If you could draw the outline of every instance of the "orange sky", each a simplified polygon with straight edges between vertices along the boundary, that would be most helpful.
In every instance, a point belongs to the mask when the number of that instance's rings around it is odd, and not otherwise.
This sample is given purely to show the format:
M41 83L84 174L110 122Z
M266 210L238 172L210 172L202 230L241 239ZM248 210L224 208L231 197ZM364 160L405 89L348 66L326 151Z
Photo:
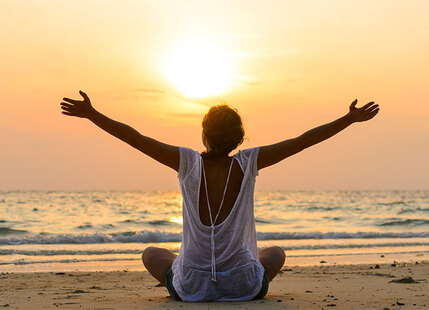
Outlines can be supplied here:
M131 125L144 134L168 143L190 147L202 151L201 120L210 105L225 101L238 109L244 120L247 138L242 148L268 144L296 136L311 128L333 120L347 113L349 104L357 97L360 105L373 100L381 105L381 112L371 122L355 124L333 138L260 172L257 182L258 190L297 189L307 190L330 189L429 189L429 86L429 1L133 1L0 1L0 83L2 98L0 109L0 190L126 190L179 189L176 173L103 132L88 121L62 115L59 105L62 97L80 98L77 90L81 89L89 95L95 108L112 118ZM187 98L163 72L166 56L182 41L192 41L197 44L202 40L212 41L225 51L230 62L229 86L218 95L202 98Z

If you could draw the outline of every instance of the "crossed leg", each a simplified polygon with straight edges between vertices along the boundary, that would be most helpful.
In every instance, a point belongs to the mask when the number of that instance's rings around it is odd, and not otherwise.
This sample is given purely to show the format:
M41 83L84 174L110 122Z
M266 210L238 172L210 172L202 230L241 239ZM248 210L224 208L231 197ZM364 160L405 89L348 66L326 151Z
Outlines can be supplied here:
M166 249L150 246L143 251L142 258L143 264L152 276L158 280L161 284L166 285L165 275L171 266L177 255ZM258 253L260 261L267 273L270 281L278 274L284 263L286 257L284 252L279 246L273 246L267 248L261 249Z
M286 256L283 249L277 246L271 246L258 251L259 260L265 269L268 275L269 281L271 281L279 272L284 264Z
M177 255L166 249L162 248L154 247L150 246L143 251L142 258L143 263L146 268L152 276L158 280L161 284L166 285L166 281L165 276L171 266Z

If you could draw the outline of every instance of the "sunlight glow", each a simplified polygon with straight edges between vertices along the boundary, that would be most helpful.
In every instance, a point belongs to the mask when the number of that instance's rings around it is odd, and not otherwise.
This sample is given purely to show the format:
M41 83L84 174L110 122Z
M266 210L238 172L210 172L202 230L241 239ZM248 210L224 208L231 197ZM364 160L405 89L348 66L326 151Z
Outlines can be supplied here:
M179 216L175 217L171 217L169 221L175 223L179 224L183 224L183 220L182 216Z
M165 75L176 88L185 96L189 98L199 98L217 95L221 94L227 87L231 85L232 77L232 57L217 43L208 41L207 39L194 39L181 42L167 53L163 62L163 70Z

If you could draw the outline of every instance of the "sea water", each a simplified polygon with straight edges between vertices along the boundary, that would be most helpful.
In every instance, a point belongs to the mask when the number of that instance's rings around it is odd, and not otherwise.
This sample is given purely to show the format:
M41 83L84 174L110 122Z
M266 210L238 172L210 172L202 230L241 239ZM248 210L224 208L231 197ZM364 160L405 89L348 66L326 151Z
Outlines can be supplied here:
M29 191L0 192L0 271L69 270L144 269L141 263L141 252L148 246L160 246L177 253L180 248L182 222L182 199L179 191L124 192L120 191L85 192ZM318 264L322 261L329 264L348 263L392 262L396 260L416 261L429 259L429 190L399 191L258 191L255 195L255 218L259 249L276 244L285 250L288 263L292 265Z

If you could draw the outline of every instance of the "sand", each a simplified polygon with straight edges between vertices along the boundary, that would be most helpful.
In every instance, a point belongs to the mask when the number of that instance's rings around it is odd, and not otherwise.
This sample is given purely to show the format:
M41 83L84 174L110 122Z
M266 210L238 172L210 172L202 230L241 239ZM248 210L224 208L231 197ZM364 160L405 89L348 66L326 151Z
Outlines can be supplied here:
M357 265L341 265L327 266L323 264L309 267L284 267L282 272L271 282L267 296L263 300L244 302L224 302L186 303L176 301L169 297L165 287L155 287L157 281L151 277L147 271L72 272L57 273L53 272L14 273L0 273L0 308L11 309L165 309L325 309L429 309L429 261L411 264ZM417 283L398 283L390 281L400 280L409 277ZM401 282L411 282L407 279Z

